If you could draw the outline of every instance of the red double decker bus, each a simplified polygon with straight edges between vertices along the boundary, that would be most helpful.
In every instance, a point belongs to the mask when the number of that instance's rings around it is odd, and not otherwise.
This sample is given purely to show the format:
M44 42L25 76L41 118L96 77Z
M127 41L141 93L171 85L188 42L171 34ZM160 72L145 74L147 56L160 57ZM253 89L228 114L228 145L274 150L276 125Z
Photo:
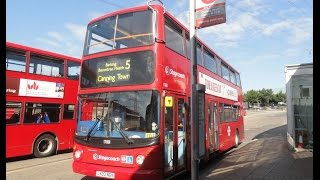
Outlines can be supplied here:
M6 158L33 154L35 157L45 157L53 154L60 150L72 149L74 134L76 126L76 111L77 94L79 83L80 66L81 60L76 58L58 54L13 43L7 41L6 46Z
M78 111L78 123L75 138L73 171L84 175L114 179L165 179L190 170L191 145L190 110L190 54L189 31L160 5L153 5L125 9L108 14L93 20L88 24L81 70ZM244 139L242 92L239 73L201 40L197 38L198 82L206 86L204 105L202 109L203 117L199 118L199 154L202 161L206 162L216 153L225 151L238 145Z

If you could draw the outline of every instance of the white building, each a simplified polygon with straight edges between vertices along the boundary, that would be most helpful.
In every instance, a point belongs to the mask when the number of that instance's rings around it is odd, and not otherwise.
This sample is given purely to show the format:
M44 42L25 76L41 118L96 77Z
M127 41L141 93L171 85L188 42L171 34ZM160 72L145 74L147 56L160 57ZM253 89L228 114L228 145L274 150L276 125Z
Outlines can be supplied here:
M287 135L289 146L293 149L298 148L313 149L313 63L305 63L307 64L285 65L286 84L287 104Z

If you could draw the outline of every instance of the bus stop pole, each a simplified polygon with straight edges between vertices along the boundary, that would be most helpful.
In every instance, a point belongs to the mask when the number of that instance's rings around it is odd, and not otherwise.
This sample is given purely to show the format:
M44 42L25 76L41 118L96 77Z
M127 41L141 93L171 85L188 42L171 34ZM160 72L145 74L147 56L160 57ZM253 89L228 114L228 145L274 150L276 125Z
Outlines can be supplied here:
M198 129L197 101L196 87L195 89L194 87L197 82L197 66L196 45L196 40L195 35L196 37L195 18L195 0L190 0L189 10L190 18L189 22L190 24L190 47L191 53L190 80L190 84L191 100L190 105L191 115L191 180L198 180L198 173L199 169L198 164L198 140L199 138Z

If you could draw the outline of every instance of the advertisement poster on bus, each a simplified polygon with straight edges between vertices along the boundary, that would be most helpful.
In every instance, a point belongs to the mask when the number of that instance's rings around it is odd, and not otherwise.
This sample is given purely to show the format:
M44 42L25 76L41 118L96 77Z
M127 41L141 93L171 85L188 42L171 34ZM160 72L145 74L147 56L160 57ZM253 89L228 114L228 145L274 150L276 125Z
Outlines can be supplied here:
M20 80L19 78L7 77L6 78L6 94L9 95L17 96L19 92Z
M220 97L228 99L235 101L238 101L238 93L236 89L231 87L228 85L222 83L200 72L199 73L199 83L204 85L206 86L206 90L205 93Z
M225 4L225 0L197 0L196 3L196 28L202 28L219 24L225 23L226 21L226 15Z
M64 83L60 83L43 81L34 80L26 79L20 79L19 96L41 97L48 98L63 98L64 94Z

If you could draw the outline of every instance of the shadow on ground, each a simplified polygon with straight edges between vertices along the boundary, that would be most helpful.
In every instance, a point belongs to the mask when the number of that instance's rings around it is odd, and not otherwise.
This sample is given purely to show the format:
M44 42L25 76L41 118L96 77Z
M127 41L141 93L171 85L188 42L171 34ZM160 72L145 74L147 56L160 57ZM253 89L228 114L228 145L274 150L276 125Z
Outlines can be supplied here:
M25 155L27 156L23 156L8 158L6 158L6 163L10 162L19 161L31 159L36 158L38 158L32 155ZM66 150L58 151L58 153L54 155L53 156L66 153L70 153L74 150L71 149Z
M228 180L237 180L241 179L246 180L279 180L309 180L313 179L313 153L308 151L296 153L289 150L288 147L286 137L287 126L283 125L269 130L259 134L254 137L251 142L243 146L230 150L225 153L221 154L208 162L205 166L200 169L199 175L199 179L203 180L215 180L219 179ZM173 179L186 179L190 180L190 173L181 175ZM96 180L101 178L85 177L81 180Z
M212 164L208 164L208 166L200 172L200 179L225 179L282 179L313 179L313 153L308 151L297 153L292 152L288 148L286 137L287 126L283 125L269 130L259 134L253 138L251 142L242 147L228 152L222 155L222 158L218 159L218 162Z

